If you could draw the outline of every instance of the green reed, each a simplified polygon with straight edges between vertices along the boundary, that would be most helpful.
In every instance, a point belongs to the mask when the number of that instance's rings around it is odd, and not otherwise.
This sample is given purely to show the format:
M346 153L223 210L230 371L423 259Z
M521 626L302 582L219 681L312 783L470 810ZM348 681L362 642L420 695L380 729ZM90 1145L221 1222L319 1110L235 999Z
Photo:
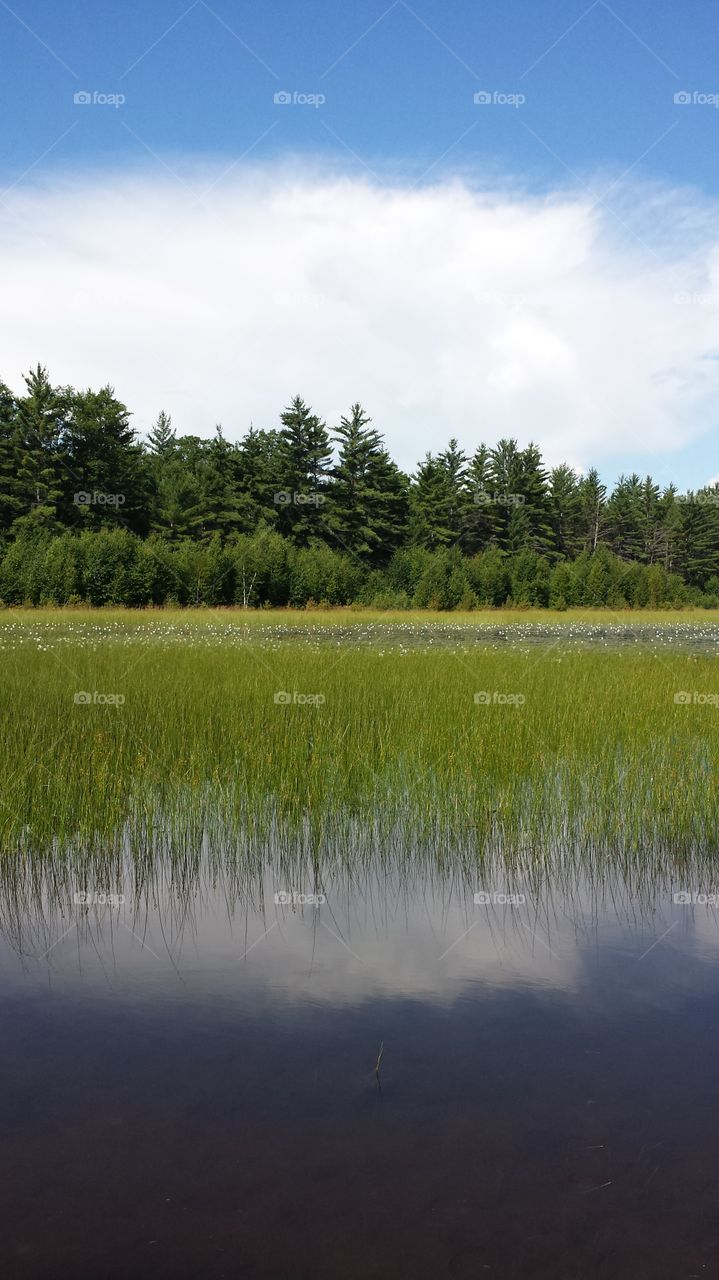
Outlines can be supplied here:
M677 704L677 692L719 693L714 657L644 648L567 651L557 644L534 650L410 651L364 647L347 641L315 651L287 644L204 648L202 644L129 646L113 643L11 648L3 653L0 680L0 849L38 854L72 847L91 855L129 847L137 860L143 851L235 842L243 856L261 859L268 842L280 853L362 862L426 848L437 867L499 851L533 866L579 849L610 850L613 857L655 857L713 846L719 806L713 775L719 744L719 708L709 701ZM75 702L79 691L119 702Z

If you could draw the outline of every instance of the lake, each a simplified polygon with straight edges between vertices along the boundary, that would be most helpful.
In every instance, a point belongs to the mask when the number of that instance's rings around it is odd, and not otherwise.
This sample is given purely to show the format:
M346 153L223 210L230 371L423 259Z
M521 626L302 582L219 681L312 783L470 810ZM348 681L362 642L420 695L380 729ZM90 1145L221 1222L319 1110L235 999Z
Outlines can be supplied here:
M493 637L504 653L426 653L421 633L399 658L397 637L354 645L327 636L256 639L262 661L242 662L243 645L216 640L214 624L197 639L43 631L8 646L5 665L4 851L0 867L0 1116L5 1174L0 1212L2 1275L17 1280L250 1279L500 1277L504 1280L672 1280L715 1275L719 1238L714 1101L719 1029L719 877L710 825L717 740L713 702L676 702L672 690L715 691L716 635L662 634L656 645L586 636L532 640ZM326 692L325 705L275 703L272 689L290 687L296 670L300 689ZM123 692L125 703L81 705L72 700L78 687ZM476 704L481 686L522 691L525 704ZM244 760L267 751L266 771L250 774ZM364 752L379 780L355 773ZM226 804L233 782L243 788L243 804Z
M103 889L82 886L83 905L45 900L4 921L0 996L3 1051L0 1108L7 1177L0 1216L5 1241L3 1274L14 1277L386 1277L669 1277L714 1274L717 1241L714 1115L719 993L717 898L690 885L634 894L620 881L559 892L550 880L541 892L486 880L472 892L427 876L393 876L295 889L265 877L255 903L232 901L199 863L197 882L178 895L159 881L120 905L103 905ZM698 901L673 902L682 891Z

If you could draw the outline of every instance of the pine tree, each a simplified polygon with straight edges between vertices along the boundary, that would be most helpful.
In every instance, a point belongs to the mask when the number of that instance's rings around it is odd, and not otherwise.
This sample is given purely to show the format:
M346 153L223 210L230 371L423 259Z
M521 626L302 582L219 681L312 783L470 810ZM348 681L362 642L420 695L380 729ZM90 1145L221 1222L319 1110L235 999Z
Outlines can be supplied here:
M554 549L559 556L569 559L576 555L582 546L582 499L581 490L574 471L564 463L553 469L550 475L550 521L552 529Z
M437 456L438 463L446 470L448 501L446 516L446 525L452 532L454 540L458 541L463 531L469 503L467 457L463 451L459 449L457 439L452 437L446 449Z
M677 490L673 484L667 487L662 494L659 501L660 554L659 558L664 569L668 572L672 572L675 568L682 527L681 503L678 499Z
M451 523L454 500L449 473L439 458L428 453L418 468L410 492L410 531L412 540L418 545L434 550L451 545L456 541L458 533Z
M149 476L142 447L136 442L136 434L130 423L129 410L116 398L112 387L104 387L100 391L68 392L66 398L67 412L64 433L64 452L62 517L65 522L96 528L123 525L138 533L146 533L149 528ZM76 495L80 491L90 496L91 502L78 504Z
M224 537L234 531L239 531L241 527L240 492L240 460L238 447L225 438L220 423L215 428L215 436L205 447L201 470L201 479L204 507L202 527L202 537L210 537L216 533Z
M713 574L719 573L719 508L716 495L709 488L697 492L689 491L681 503L681 522L677 560L677 567L689 584L701 588Z
M172 427L172 419L165 411L161 410L155 423L148 433L148 447L151 454L156 457L165 458L172 454L176 444L176 434Z
M641 558L646 564L652 564L660 558L662 546L661 534L659 525L660 513L660 490L648 474L641 487L640 501L641 509L643 548Z
M334 437L339 446L338 459L332 473L332 482L328 492L328 525L341 547L371 563L385 562L399 543L406 515L406 487L399 472L386 451L381 434L370 426L371 420L360 404L356 403L351 408L349 417L343 416Z
M491 455L486 445L480 443L467 468L466 487L467 499L462 521L461 544L464 551L471 556L496 543L498 531L497 508L494 500Z
M159 479L156 497L156 508L152 524L153 530L171 541L197 536L205 515L203 496L196 476L179 461L175 460L168 463L163 469Z
M0 380L0 531L4 533L9 529L15 519L22 513L23 505L17 476L20 452L20 443L18 434L17 409L15 398L8 387Z
M503 549L514 552L526 549L542 553L551 549L553 544L547 473L543 468L539 451L532 442L525 450L520 450L515 439L502 439L490 453L491 471L497 515L497 541Z
M277 521L279 509L273 498L278 489L278 476L281 470L281 437L278 431L256 430L252 424L239 444L238 458L239 513L242 530L249 533L262 524L273 526Z
M579 488L582 516L582 549L592 554L603 540L606 527L606 486L602 483L596 470L592 467L579 483Z
M496 540L501 549L508 551L518 535L527 536L529 531L527 526L516 515L516 508L522 504L524 496L521 490L522 472L522 458L516 440L503 438L490 452L490 470L495 516ZM510 521L512 526L512 532L510 538Z
M67 415L67 394L52 387L46 369L39 365L24 377L27 394L19 399L17 412L18 442L18 495L22 504L22 512L13 524L17 530L36 529L51 530L58 527L58 508L63 496L64 436Z
M617 577L616 562L610 551L605 547L599 547L591 557L584 593L583 604L593 606L606 606L612 603L612 596Z
M326 483L332 455L330 439L325 425L300 396L295 396L281 416L282 423L280 457L281 474L278 478L277 500L280 507L279 524L282 532L287 533L297 545L305 546L322 537L327 528L324 506L326 497Z
M509 513L504 532L504 548L509 554L514 555L531 548L532 542L532 529L528 510L523 503L513 502L509 508Z
M208 512L205 494L206 486L203 471L207 442L195 436L183 436L178 439L172 454L163 459L156 459L154 468L156 489L152 525L153 530L172 542L188 538L201 539Z
M540 450L531 442L521 454L521 470L520 491L524 499L522 506L527 519L528 531L527 548L541 554L552 550L554 545L550 505L548 475L543 465Z
M628 477L621 475L606 506L607 540L613 551L621 558L631 560L642 560L645 549L645 520L642 501L642 484L638 475L634 474Z

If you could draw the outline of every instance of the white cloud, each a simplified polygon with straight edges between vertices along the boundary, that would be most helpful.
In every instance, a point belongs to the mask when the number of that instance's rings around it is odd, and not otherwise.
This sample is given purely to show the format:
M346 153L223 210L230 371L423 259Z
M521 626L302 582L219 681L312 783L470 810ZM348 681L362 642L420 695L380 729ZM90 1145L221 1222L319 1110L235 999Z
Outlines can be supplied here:
M144 433L161 407L171 413L178 431L209 435L219 420L234 439L250 424L273 426L288 398L299 391L333 425L353 400L361 398L404 467L456 434L466 449L510 434L538 441L550 462L566 460L579 468L623 455L630 466L698 440L714 426L719 380L719 251L702 201L659 191L624 193L620 222L584 192L548 196L478 192L459 179L428 188L384 187L359 178L279 166L225 178L199 202L175 180L145 173L83 177L11 192L0 207L2 378L19 388L21 372L40 359L58 382L87 386L111 381ZM206 173L192 178L201 190L220 175Z

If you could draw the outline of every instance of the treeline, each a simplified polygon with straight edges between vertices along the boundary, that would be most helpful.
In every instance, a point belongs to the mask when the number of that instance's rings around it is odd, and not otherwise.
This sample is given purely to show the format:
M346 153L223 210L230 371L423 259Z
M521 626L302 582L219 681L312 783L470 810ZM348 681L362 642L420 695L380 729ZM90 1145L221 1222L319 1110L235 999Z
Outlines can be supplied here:
M427 455L410 477L396 466L363 407L356 403L332 432L299 396L291 401L275 430L251 429L235 444L217 427L213 439L177 435L163 412L143 442L130 424L130 412L109 387L94 392L55 387L41 366L25 377L25 392L18 397L0 382L0 600L8 604L34 603L265 605L361 604L385 607L467 608L508 603L558 607L577 605L625 607L719 604L719 484L681 495L670 485L661 490L650 477L622 476L609 494L594 469L579 478L567 465L545 469L538 448L503 439L493 449L481 444L469 458L453 439L444 450Z
M378 608L468 609L509 604L563 608L574 606L643 607L679 607L692 604L719 608L719 579L704 593L657 564L649 566L621 560L605 547L583 552L573 561L556 561L529 550L511 555L494 546L469 558L456 547L432 551L418 545L396 550L385 568L372 568L354 557L325 545L299 547L275 530L263 529L252 535L234 534L224 542L217 533L206 543L185 540L173 543L154 535L144 540L124 529L22 538L6 545L0 565L0 600L9 605L58 605L73 604L141 606L159 605L256 606L360 605Z

